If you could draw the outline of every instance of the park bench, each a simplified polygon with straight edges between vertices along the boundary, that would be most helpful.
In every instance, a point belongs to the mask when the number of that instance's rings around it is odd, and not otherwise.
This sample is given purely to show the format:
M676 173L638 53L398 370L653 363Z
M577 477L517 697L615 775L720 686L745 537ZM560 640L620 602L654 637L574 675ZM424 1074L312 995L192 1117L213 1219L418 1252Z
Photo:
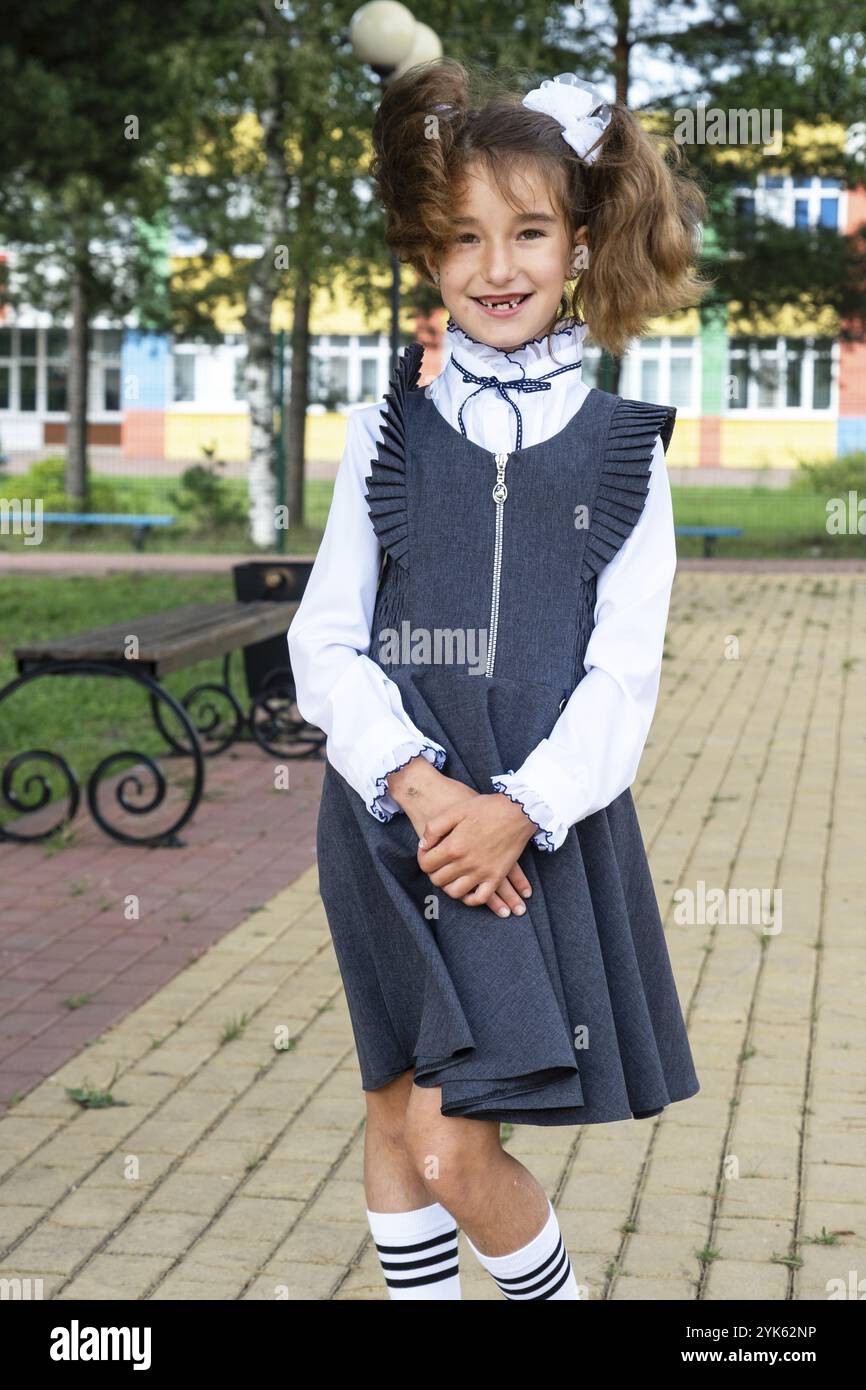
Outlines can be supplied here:
M173 525L175 521L174 515L153 514L50 512L44 512L41 518L42 522L76 525L117 526L131 527L133 544L137 551L142 551L147 534L151 527L163 527Z
M703 536L703 554L705 558L711 557L713 553L716 539L721 536L739 536L743 534L742 528L727 526L704 526L676 525L675 530L678 535Z
M135 834L108 821L97 798L101 780L128 765L115 788L115 800L128 815L141 816L156 811L166 797L166 779L154 757L128 748L102 759L88 779L86 790L90 814L105 833L126 844L181 845L177 832L190 820L203 794L205 758L221 753L245 736L279 760L319 755L325 736L297 715L286 637L298 601L261 600L187 605L97 628L21 645L14 652L18 675L0 691L0 703L29 683L49 676L88 675L135 682L147 697L154 726L169 748L162 756L192 759L186 804L170 825L150 834ZM0 827L0 837L26 843L47 838L74 818L80 801L80 787L63 755L39 748L16 754L0 771L0 791L6 804L23 813L38 811L51 799L50 789L37 764L49 765L66 780L67 813L48 828L32 834ZM161 684L162 677L207 659L222 656L222 681L199 683L178 699ZM262 569L262 591L275 588L274 598L282 599L296 588L290 566L236 566L235 593L249 586L249 573ZM245 711L230 685L230 656L240 649L245 658L249 704ZM152 779L153 792L148 803L130 801L130 790L142 798L141 769ZM12 777L19 772L31 801L26 805L12 790ZM165 714L172 715L173 729L166 727Z

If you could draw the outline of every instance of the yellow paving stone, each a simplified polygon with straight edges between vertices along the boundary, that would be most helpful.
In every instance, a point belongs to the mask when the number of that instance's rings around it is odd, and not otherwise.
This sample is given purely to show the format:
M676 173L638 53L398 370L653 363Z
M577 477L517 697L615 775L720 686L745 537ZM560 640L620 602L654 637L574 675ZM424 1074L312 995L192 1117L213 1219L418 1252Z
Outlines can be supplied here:
M795 1289L797 1298L829 1298L831 1292L846 1298L853 1296L851 1291L859 1287L858 1300L866 1296L866 1267L863 1244L856 1246L844 1240L835 1245L813 1244L801 1244L798 1251L803 1263L796 1275Z
M684 1279L630 1276L618 1279L614 1286L611 1297L613 1301L657 1302L662 1301L696 1301L696 1284Z
M135 1301L142 1299L152 1282L160 1277L172 1264L172 1257L141 1255L134 1256L100 1253L90 1260L66 1286L59 1297L63 1299L90 1301L104 1300Z
M654 1192L642 1195L637 1215L637 1225L641 1234L664 1234L675 1231L702 1244L699 1238L708 1232L712 1209L712 1202L710 1198L692 1195L667 1194Z
M226 1268L243 1272L245 1278L251 1278L267 1263L274 1244L273 1238L246 1239L240 1242L237 1237L223 1237L215 1234L209 1228L196 1243L192 1252L196 1258L216 1268Z
M17 1268L39 1273L69 1273L101 1243L105 1232L100 1226L86 1227L61 1226L50 1220L43 1220L14 1250L12 1257Z
M793 1179L797 1176L799 1159L795 1137L788 1145L778 1144L748 1144L741 1141L736 1130L729 1143L725 1159L732 1174L738 1172L743 1177ZM727 1182L739 1180L732 1175L722 1178Z
M143 1153L137 1152L135 1148L119 1145L116 1150L85 1175L88 1188L112 1188L125 1183L144 1193L158 1183L163 1175L177 1160L172 1155L153 1152Z
M92 1188L85 1184L67 1196L52 1210L51 1217L52 1222L65 1226L97 1227L109 1231L122 1221L142 1198L142 1194L134 1189L131 1185L118 1183L114 1189Z
M801 1205L801 1231L803 1235L818 1236L825 1230L831 1234L836 1234L850 1244L866 1241L866 1204L846 1204L807 1196Z
M317 1128L311 1129L298 1122L293 1122L283 1138L275 1146L268 1158L269 1162L275 1159L279 1161L286 1160L316 1161L328 1166L337 1160L341 1152L352 1138L353 1134L334 1128Z
M340 1271L334 1265L316 1264L302 1264L286 1262L280 1271L278 1278L271 1275L259 1274L242 1297L244 1301L321 1301L330 1299L335 1283L340 1279Z
M564 1242L569 1252L573 1250L589 1251L613 1258L618 1250L628 1216L625 1211L599 1210L589 1208L581 1212L570 1209L557 1209L557 1215Z
M214 1220L209 1229L209 1234L224 1239L235 1239L240 1247L252 1238L268 1241L272 1247L291 1228L305 1207L301 1201L281 1201L277 1199L248 1196L245 1191L232 1197L229 1203Z
M634 1189L634 1178L625 1173L621 1174L587 1173L576 1171L571 1173L559 1197L557 1206L565 1210L587 1211L594 1210L611 1210L618 1214L627 1213Z
M62 1122L56 1116L17 1116L14 1109L0 1117L0 1152L10 1152L21 1159L32 1153L53 1136L62 1128Z
M245 1176L249 1164L260 1154L256 1143L242 1144L235 1142L220 1142L207 1137L187 1153L183 1161L184 1170L189 1174L198 1173L223 1176L234 1179Z
M366 1209L366 1198L362 1182L350 1182L336 1178L332 1178L314 1200L309 1209L310 1219L321 1221L352 1222L365 1215Z
M20 1206L16 1207L8 1206L1 1206L0 1211L0 1250L6 1248L38 1220L40 1212L37 1208Z
M49 1208L62 1197L80 1180L81 1174L79 1168L44 1167L36 1162L23 1165L14 1173L5 1177L0 1186L0 1212L8 1206L14 1209L21 1206L38 1210Z
M286 1240L282 1242L269 1259L263 1272L277 1274L284 1262L295 1263L322 1263L348 1265L355 1257L365 1238L369 1238L369 1228L366 1221L323 1221L310 1217L300 1221Z
M709 1272L707 1284L702 1295L702 1300L763 1301L774 1302L787 1299L788 1271L785 1265L720 1259L713 1262Z
M685 1159L660 1157L654 1150L651 1164L645 1180L645 1193L672 1196L701 1196L715 1187L718 1167L718 1155L714 1152L708 1153L704 1161L695 1158Z
M807 1161L805 1168L805 1188L808 1195L813 1198L826 1198L837 1202L866 1203L866 1186L863 1169L852 1164Z
M690 1280L699 1277L700 1267L696 1252L704 1248L705 1242L705 1232L701 1232L696 1238L687 1233L668 1234L634 1234L630 1236L619 1266L630 1274L657 1277L674 1277Z
M307 1201L323 1180L323 1171L319 1164L304 1161L287 1159L284 1155L278 1158L275 1152L247 1178L244 1190L250 1196Z
M152 1293L147 1301L233 1301L238 1298L246 1282L247 1276L228 1267L211 1267L190 1259L182 1261Z
M76 1129L74 1124L60 1132L52 1139L40 1146L34 1161L41 1167L55 1167L67 1169L73 1164L77 1164L84 1171L94 1166L116 1147L114 1141L96 1136L91 1136L82 1130Z
M769 1219L758 1219L753 1216L735 1217L724 1215L717 1222L713 1237L713 1244L726 1260L751 1261L764 1262L769 1261L774 1253L784 1253L788 1251L793 1230L793 1220Z
M261 1147L267 1147L283 1132L290 1117L271 1110L249 1110L244 1102L235 1106L211 1131L211 1137L218 1142L236 1142L254 1143Z
M163 1211L212 1216L233 1190L234 1182L208 1174L190 1173L182 1166L157 1186L154 1191L146 1195L146 1208L149 1213Z
M114 1234L105 1248L107 1253L122 1255L179 1255L207 1227L209 1218L201 1213L167 1212L150 1212L146 1209L134 1214L125 1226Z

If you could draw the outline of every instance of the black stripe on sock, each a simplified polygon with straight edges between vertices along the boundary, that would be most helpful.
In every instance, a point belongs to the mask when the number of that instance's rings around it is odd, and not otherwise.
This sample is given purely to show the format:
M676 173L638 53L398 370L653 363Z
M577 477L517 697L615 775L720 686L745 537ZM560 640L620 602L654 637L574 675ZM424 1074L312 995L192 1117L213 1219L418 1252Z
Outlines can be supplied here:
M516 1277L499 1278L495 1275L493 1276L501 1286L512 1286L520 1284L539 1275L551 1264L558 1264L561 1254L564 1250L561 1233L560 1234L556 1246L551 1254L535 1267L524 1274Z
M458 1273L458 1263L456 1262L449 1267L440 1271L406 1280L390 1278L384 1275L386 1284L395 1287L413 1287L430 1284L452 1277Z
M397 1270L406 1269L421 1269L446 1260L456 1258L458 1254L458 1247L456 1242L440 1252L432 1253L423 1258L412 1261L403 1261L385 1260L380 1257L380 1262L383 1269Z
M457 1226L423 1241L411 1244L390 1245L380 1244L374 1241L380 1254L401 1253L412 1253L425 1250L440 1243L446 1239L455 1238L457 1234Z
M536 1278L534 1282L519 1289L502 1287L502 1291L513 1300L520 1301L526 1296L526 1301L549 1298L568 1278L570 1270L569 1259L560 1239L555 1255L562 1249L561 1257L557 1259L555 1266L547 1271L541 1278ZM550 1279L560 1274L560 1270L565 1270L555 1284L538 1294L534 1291L542 1288L549 1283ZM547 1259L538 1269L531 1272L523 1278L534 1278L539 1270L551 1263ZM505 1281L495 1280L501 1287L506 1283L511 1286L520 1281L511 1280Z

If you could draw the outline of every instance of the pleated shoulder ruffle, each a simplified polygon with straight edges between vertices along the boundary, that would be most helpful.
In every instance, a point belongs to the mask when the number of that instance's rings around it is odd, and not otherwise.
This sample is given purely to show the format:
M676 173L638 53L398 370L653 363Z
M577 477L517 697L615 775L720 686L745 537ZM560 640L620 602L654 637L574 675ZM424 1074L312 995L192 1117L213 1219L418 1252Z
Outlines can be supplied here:
M581 572L582 579L589 581L614 557L632 531L642 512L649 489L650 472L656 434L660 435L665 453L671 438L676 416L676 408L621 398L611 418L605 457L590 521Z
M392 375L385 399L388 407L383 421L381 442L377 446L377 455L372 464L365 495L372 524L382 547L404 570L408 570L408 519L406 499L406 393L417 387L424 352L423 344L413 341L403 352Z

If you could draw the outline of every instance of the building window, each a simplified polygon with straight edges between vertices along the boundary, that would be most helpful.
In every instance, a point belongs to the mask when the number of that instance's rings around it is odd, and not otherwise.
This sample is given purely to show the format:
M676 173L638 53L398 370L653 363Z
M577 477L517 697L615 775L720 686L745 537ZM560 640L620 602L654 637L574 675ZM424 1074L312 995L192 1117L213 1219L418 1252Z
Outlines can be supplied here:
M759 175L753 188L745 185L735 190L735 210L738 216L752 216L756 214L773 219L784 225L795 228L822 227L837 229L841 226L840 200L844 191L840 180L815 176Z
M194 351L174 351L172 359L173 363L173 402L195 402L195 380L196 356Z
M728 373L731 384L728 406L730 410L829 410L832 404L833 342L830 338L735 337L730 340Z
M654 403L674 406L679 410L691 411L696 408L695 397L696 379L696 346L694 337L676 337L667 335L660 337L647 337L634 341L628 353L628 363L622 391L636 398ZM590 382L584 371L584 379Z
M376 402L379 398L379 363L377 358L363 357L361 361L361 399L366 402Z

